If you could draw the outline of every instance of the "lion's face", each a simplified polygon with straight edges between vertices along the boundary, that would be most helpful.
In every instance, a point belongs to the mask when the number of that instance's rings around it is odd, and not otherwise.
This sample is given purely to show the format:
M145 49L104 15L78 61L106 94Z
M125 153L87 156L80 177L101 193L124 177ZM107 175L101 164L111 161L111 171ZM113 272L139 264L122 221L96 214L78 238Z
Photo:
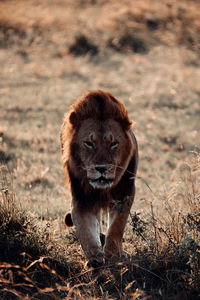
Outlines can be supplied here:
M103 121L95 120L90 118L83 121L79 129L77 134L76 141L80 149L79 154L80 159L81 163L81 167L86 173L87 179L89 183L93 188L98 189L105 189L110 188L114 185L117 184L126 167L126 161L130 157L125 157L127 153L127 148L131 149L130 141L124 131L121 127L119 123L114 120L110 119Z

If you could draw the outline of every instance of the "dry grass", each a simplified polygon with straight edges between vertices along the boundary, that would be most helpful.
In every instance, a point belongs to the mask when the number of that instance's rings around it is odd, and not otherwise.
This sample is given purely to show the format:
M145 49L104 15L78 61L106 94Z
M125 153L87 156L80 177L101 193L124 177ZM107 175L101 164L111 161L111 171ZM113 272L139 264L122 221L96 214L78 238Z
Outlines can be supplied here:
M199 1L133 1L70 1L21 1L15 1L0 1L0 63L1 67L0 82L0 149L1 173L0 236L1 253L0 278L1 282L0 297L4 299L60 299L64 298L141 299L199 299L200 244L199 229L200 143L199 100L200 96L199 21ZM140 157L136 197L124 239L124 247L131 255L130 261L104 267L98 270L86 270L84 256L73 230L67 232L63 225L64 213L69 209L60 157L59 132L63 117L72 101L84 91L97 88L108 90L124 102L134 123L134 130L138 140Z
M198 299L200 274L199 270L200 260L200 230L199 223L200 217L199 200L200 192L198 183L200 175L200 158L199 154L194 154L192 162L182 165L178 171L176 180L172 184L172 190L159 198L163 205L162 216L155 210L153 202L149 203L149 211L147 216L141 216L135 213L130 216L130 222L124 241L124 248L129 250L131 257L129 261L108 265L98 269L84 269L83 258L73 231L69 232L65 240L72 249L64 250L64 234L60 231L60 236L55 239L52 234L52 229L50 224L40 227L38 220L21 209L16 203L16 197L8 179L8 173L6 168L1 167L1 204L0 208L1 220L0 228L1 234L0 242L1 250L0 278L1 282L0 294L2 298L9 299L42 299L46 296L50 299L71 298L96 298L111 299L115 298L148 299Z
M50 3L47 1L27 1L23 0L17 1L14 0L10 1L1 1L0 6L1 13L0 18L2 41L2 45L10 45L14 43L33 48L39 45L41 49L46 49L45 52L51 52L57 49L54 55L62 56L67 54L71 44L76 43L76 36L82 34L86 39L90 38L100 51L104 51L105 47L110 47L120 50L128 50L138 52L146 52L153 46L159 43L172 46L177 45L185 45L194 50L199 51L200 43L199 37L200 27L200 6L199 1L176 1L166 0L162 1L154 0L137 1L131 2L127 0L122 2L114 0L108 2L100 0L94 1L81 1L64 0L66 1L55 0Z

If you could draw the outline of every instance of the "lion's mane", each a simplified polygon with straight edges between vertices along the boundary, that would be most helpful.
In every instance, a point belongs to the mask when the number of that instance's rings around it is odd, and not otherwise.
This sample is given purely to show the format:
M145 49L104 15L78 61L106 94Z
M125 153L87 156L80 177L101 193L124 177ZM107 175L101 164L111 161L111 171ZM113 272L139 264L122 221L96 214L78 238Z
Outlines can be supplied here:
M88 184L84 174L81 171L80 167L81 163L80 154L80 149L75 141L77 137L77 133L82 125L83 121L92 117L94 119L98 122L102 122L109 119L114 120L120 124L124 132L129 132L131 127L132 123L124 106L120 101L109 93L99 90L91 91L86 93L81 97L77 99L70 109L64 120L61 131L61 138L62 160L67 182L69 183L73 182L77 189L71 192L78 194L80 189L80 194L78 196L80 203L83 202L83 207L89 206L94 202L94 198L103 199L98 201L104 204L109 201L110 194L108 193L102 197L100 191L95 190ZM125 194L125 196L132 193L133 185L129 178L136 173L137 163L137 145L135 138L131 132L131 137L133 140L134 153L136 153L133 157L130 157L130 161L127 170L123 177L123 182L117 187L113 193ZM124 157L129 157L131 149L124 144ZM85 190L84 196L82 190ZM87 202L86 204L85 198L87 198Z

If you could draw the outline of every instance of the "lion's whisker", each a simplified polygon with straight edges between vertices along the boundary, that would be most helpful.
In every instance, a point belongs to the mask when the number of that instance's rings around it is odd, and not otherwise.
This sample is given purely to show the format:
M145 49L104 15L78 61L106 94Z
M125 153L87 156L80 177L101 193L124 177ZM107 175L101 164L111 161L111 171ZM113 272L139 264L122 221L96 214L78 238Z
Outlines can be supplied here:
M144 177L136 175L136 173L134 173L120 166L116 165L113 164L114 167L119 168L125 170L125 172L126 172L132 175L129 179L131 180L134 179L140 179L148 188L155 197L157 197L153 190L152 189L149 185Z

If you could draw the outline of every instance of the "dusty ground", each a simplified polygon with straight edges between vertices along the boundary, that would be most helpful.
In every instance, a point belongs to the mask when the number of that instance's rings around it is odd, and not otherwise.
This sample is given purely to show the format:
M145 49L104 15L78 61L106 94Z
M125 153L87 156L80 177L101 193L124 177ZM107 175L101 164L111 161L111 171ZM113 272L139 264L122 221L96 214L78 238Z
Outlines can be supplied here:
M117 1L106 2L102 1L80 1L79 6L67 1L45 1L1 1L0 5L1 46L0 51L0 158L11 172L16 196L21 205L35 214L38 219L52 222L55 226L54 239L63 229L63 217L69 205L61 163L59 133L64 114L74 99L87 89L102 89L107 90L124 102L134 124L133 128L138 141L140 158L137 184L137 192L133 210L148 215L151 202L163 212L162 194L168 193L173 181L175 170L195 152L200 152L200 77L199 36L195 33L199 32L199 1L190 1L190 5L185 1L180 5L171 1L159 5L157 1L137 1L134 7L129 7L129 1L124 1L124 6ZM89 47L90 51L79 56L69 50L78 33L90 38L97 48ZM117 34L132 29L139 35L142 47L137 50L129 44L120 42ZM174 19L171 23L169 17L173 15ZM190 37L186 40L186 32ZM119 14L114 14L115 9Z
M42 58L38 56L25 63L21 56L15 52L15 49L0 49L1 69L1 131L2 149L5 153L5 159L10 167L14 167L14 182L19 200L24 204L41 215L56 218L63 215L67 206L66 194L60 157L59 133L64 114L68 109L73 100L85 90L98 88L108 90L124 102L134 123L134 130L138 140L140 153L139 175L145 179L156 194L166 189L171 180L175 168L190 155L190 151L198 151L200 143L199 133L200 125L199 119L200 99L199 81L200 77L199 61L195 53L181 47L177 48L171 48L158 46L154 48L146 55L134 54L123 54L112 51L101 57L78 57L66 56L62 58ZM133 209L143 206L140 198L152 199L152 195L146 185L138 178L137 183L137 196Z

